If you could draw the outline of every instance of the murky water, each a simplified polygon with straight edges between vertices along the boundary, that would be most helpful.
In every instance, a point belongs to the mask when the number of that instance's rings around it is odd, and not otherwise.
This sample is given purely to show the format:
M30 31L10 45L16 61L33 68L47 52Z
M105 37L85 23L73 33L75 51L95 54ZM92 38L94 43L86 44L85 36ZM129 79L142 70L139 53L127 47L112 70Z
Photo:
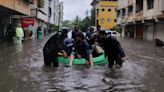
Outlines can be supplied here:
M59 68L44 67L43 60L42 52L42 48L46 40L41 42L36 40L27 41L22 45L18 45L16 46L12 44L0 44L0 49L1 47L0 54L0 92L163 92L164 90L164 72L163 74L164 68L164 49L155 47L151 42L144 42L139 40L131 39L121 39L122 44L125 49L127 56L127 60L124 64L122 69L108 69L106 65L102 66L96 66L93 68L89 68L85 66L81 66L65 67L61 63ZM44 38L47 39L48 37Z

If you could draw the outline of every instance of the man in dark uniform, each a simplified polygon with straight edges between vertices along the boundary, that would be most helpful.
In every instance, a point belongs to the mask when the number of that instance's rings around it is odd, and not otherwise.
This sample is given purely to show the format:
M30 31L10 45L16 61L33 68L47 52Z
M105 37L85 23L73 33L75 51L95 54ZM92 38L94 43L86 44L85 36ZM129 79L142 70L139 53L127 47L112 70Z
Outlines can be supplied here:
M53 65L53 67L58 67L59 66L57 56L58 58L58 52L62 51L63 49L63 39L64 41L63 35L65 35L60 32L58 32L50 38L45 45L43 49L44 58L44 62L45 66L51 66L52 63Z
M76 40L76 36L78 32L80 32L79 28L77 27L76 26L72 32L72 37L74 40L75 41Z
M108 59L109 68L112 68L114 66L114 62L116 62L116 66L117 68L121 68L122 66L122 64L125 58L125 54L123 48L122 48L120 43L119 42L115 37L111 36L107 36L106 32L105 31L101 31L100 30L99 35L101 42L103 50L104 48L105 54L105 55Z

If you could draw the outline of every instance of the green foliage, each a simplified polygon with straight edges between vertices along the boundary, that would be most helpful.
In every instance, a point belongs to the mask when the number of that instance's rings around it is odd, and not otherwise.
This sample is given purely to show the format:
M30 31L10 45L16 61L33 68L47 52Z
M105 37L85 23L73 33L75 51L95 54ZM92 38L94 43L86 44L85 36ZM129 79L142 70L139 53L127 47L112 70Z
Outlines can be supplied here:
M119 33L123 32L122 31L120 26L115 26L114 29L116 31Z
M79 27L82 31L86 31L89 26L91 26L91 19L88 17L84 17L86 18L82 19L78 16L77 15L73 21L67 20L66 19L63 23L63 27L68 27L73 29L75 27Z
M59 26L58 25L54 25L54 29L55 31L59 31Z
M82 31L86 31L90 25L90 21L89 17L84 18L81 22L81 23L80 27Z
M93 8L92 7L91 14L91 25L94 26L95 26L95 18L96 10Z
M72 23L73 27L80 27L82 21L81 20L79 16L76 16Z
M72 28L72 21L68 20L65 20L63 23L63 27L68 27Z

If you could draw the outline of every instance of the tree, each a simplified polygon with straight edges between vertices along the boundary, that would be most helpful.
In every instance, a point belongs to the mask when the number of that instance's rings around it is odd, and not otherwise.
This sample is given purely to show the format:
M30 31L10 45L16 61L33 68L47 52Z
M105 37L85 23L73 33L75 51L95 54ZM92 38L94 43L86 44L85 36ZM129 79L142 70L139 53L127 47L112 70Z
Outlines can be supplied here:
M82 21L81 20L79 16L76 16L72 23L73 26L76 27L80 27Z
M114 29L116 31L119 33L123 32L121 31L121 27L119 26L115 26Z
M63 27L70 27L71 29L72 25L72 21L69 20L65 20L63 23Z
M90 19L91 18L87 17L83 19L80 24L80 27L82 31L86 31L90 25Z
M96 12L95 8L92 8L91 11L91 25L94 26L95 26L95 16Z

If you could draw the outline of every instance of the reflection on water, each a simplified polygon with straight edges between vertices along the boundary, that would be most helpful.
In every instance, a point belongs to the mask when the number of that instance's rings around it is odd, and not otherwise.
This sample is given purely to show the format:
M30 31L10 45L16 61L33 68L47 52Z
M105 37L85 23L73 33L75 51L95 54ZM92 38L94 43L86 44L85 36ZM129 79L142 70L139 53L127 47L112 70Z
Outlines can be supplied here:
M21 52L23 51L23 44L21 43L17 43L19 44L15 44L16 51Z
M126 39L121 41L126 51L128 59L124 64L122 69L109 69L104 65L100 66L96 66L93 68L89 68L85 66L80 66L66 67L61 63L59 68L55 68L47 67L43 66L42 46L44 42L32 41L28 41L20 45L16 45L13 47L3 48L0 53L1 58L0 59L0 90L3 92L159 92L163 92L164 88L159 85L164 84L163 81L164 76L163 73L164 68L161 62L164 61L162 54L164 55L163 49L159 48L155 48L156 50L152 49L152 53L147 49L142 46L138 45L131 40ZM135 42L145 44L145 46L149 46L149 49L155 47L150 47L150 43L144 43L140 41L135 41ZM131 46L133 43L135 46ZM150 54L144 54L148 52Z

